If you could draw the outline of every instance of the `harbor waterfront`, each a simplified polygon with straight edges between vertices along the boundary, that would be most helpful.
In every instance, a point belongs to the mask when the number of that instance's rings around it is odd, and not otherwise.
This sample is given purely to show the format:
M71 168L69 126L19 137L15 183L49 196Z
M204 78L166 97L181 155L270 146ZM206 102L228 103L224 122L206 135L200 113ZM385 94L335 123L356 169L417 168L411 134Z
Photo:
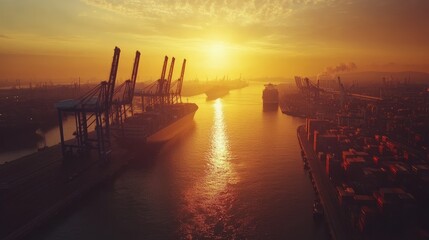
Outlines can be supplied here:
M297 127L297 133L301 148L304 154L304 156L307 160L311 170L312 178L314 181L314 185L319 195L320 200L324 210L325 219L329 227L329 229L332 239L339 240L351 239L355 238L350 235L350 231L347 229L346 222L344 215L340 210L338 201L334 187L331 183L328 176L324 173L324 166L321 164L312 148L311 144L309 142L306 138L307 133L304 125Z
M204 1L87 0L69 1L7 1L0 1L0 124L0 240L16 240L217 239L380 240L429 240L429 59L429 1L419 0L410 2L397 0L364 1L360 0Z
M261 99L263 83L251 83L248 87L232 91L222 99L207 102L205 95L200 95L183 100L196 103L199 107L191 129L166 144L157 156L150 157L140 153L132 157L137 163L131 165L116 178L90 194L69 211L58 216L35 233L29 235L29 239L92 239L96 238L113 239L156 239L201 238L306 239L329 239L328 230L323 222L315 222L312 213L312 207L315 196L313 188L303 167L296 132L297 127L304 123L303 119L285 115L278 111L264 112Z

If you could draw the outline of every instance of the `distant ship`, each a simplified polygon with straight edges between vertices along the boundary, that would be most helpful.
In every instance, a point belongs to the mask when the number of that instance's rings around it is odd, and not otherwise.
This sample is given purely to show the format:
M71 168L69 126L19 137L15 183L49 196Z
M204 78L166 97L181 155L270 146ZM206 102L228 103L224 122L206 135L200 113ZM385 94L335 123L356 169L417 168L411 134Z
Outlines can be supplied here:
M238 80L233 80L229 81L229 82L228 86L230 90L232 90L244 88L248 86L249 85L247 81L241 80L241 78Z
M279 99L279 93L276 85L270 83L265 85L265 89L263 90L263 94L262 98L263 100L263 104L264 110L276 110L278 109Z
M207 97L207 101L214 100L218 98L220 98L228 94L230 89L228 87L224 86L214 86L206 91L205 93Z

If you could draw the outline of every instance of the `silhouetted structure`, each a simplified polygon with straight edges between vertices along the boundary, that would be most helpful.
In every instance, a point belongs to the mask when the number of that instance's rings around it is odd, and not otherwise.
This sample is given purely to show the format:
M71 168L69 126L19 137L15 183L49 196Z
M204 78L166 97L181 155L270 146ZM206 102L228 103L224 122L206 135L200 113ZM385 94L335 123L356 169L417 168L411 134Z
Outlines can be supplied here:
M270 84L265 84L265 88L264 88L262 96L263 102L263 109L266 111L274 110L277 111L279 102L279 92L276 85L269 83Z
M74 149L81 156L89 153L90 149L97 149L99 158L106 161L111 151L110 132L111 107L113 98L120 53L120 49L115 47L109 78L107 82L103 81L93 89L77 100L65 100L55 104L58 112L60 135L62 151L64 158L71 158L74 154ZM63 117L63 113L70 113L74 114L76 124L75 139L70 141L64 141ZM91 129L96 130L91 133Z
M175 61L173 56L170 66L167 78L165 78L169 58L165 56L160 79L149 85L136 95L141 98L142 112L125 119L119 130L115 132L115 137L117 137L120 143L125 144L126 147L135 147L140 148L147 143L152 144L161 144L172 138L184 129L192 120L195 113L198 107L195 103L182 103L181 94L186 64L186 58L183 62L180 78L173 82L172 79Z
M139 65L140 53L139 51L136 51L135 61L134 62L131 77L132 78L127 80L116 88L114 92L113 101L112 105L114 112L112 121L116 126L122 127L125 119L127 118L128 114L133 114L133 101L138 70Z

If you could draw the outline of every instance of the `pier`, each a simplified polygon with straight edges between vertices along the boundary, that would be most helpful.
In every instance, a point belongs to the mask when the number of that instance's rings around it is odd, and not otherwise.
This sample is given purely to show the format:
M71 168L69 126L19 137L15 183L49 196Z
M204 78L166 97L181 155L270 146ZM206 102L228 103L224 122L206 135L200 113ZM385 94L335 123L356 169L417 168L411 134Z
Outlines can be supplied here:
M301 148L304 152L311 170L314 181L315 186L317 190L322 204L324 209L324 215L327 223L329 227L330 233L333 240L339 240L354 239L348 232L348 227L346 224L346 220L342 212L338 201L336 192L334 187L325 173L325 168L318 159L316 155L306 137L305 127L303 125L297 128L297 134L298 138Z

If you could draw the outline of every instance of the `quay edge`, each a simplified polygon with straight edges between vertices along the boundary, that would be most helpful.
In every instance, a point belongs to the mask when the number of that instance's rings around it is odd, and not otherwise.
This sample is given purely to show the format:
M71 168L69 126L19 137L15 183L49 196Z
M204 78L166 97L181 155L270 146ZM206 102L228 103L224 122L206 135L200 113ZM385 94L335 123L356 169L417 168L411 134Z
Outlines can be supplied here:
M328 224L329 228L330 235L333 240L341 240L354 239L356 238L349 235L345 224L344 217L339 210L339 206L336 199L335 190L330 182L328 176L324 173L324 169L318 160L316 155L312 149L310 144L305 137L306 135L305 127L306 126L302 125L297 128L297 136L301 150L305 153L315 182L315 187L317 188L319 195L324 211L325 219Z

